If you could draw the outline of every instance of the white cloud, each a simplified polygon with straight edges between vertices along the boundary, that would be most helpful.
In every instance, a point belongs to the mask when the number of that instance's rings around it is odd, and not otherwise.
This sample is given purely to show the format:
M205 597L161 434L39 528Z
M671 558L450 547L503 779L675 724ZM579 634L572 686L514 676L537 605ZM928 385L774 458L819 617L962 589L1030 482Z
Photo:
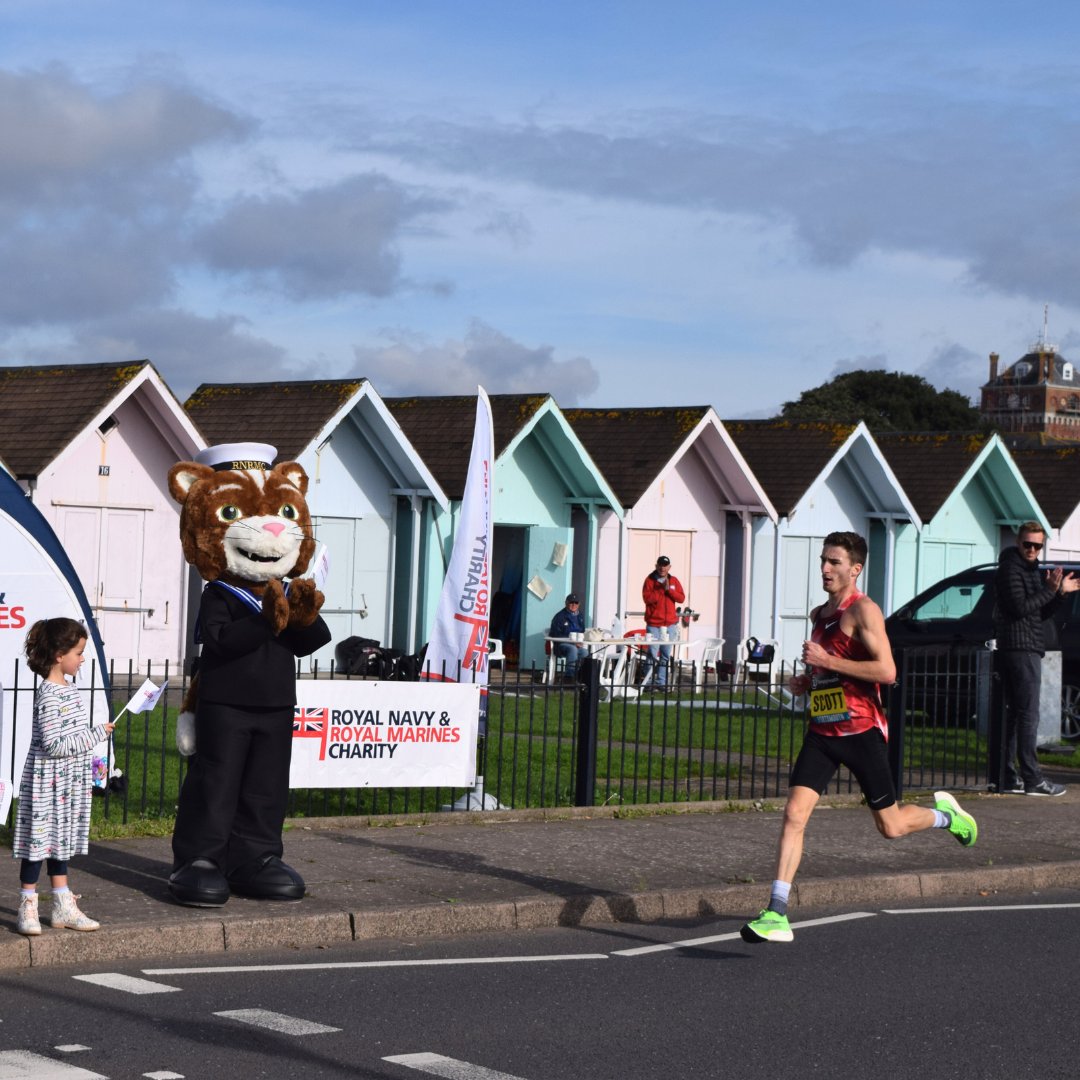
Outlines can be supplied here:
M980 389L989 377L988 355L977 353L961 344L949 343L938 347L926 362L913 372L924 378L938 390L955 390L977 404L980 397ZM1011 358L1004 363L1012 363Z
M450 208L447 201L413 193L385 176L369 174L349 178L335 184L288 195L239 197L198 238L195 246L213 268L238 274L257 288L280 292L297 301L348 295L387 296L401 286L401 259L396 244L404 229L424 216Z
M153 80L139 80L118 93L107 94L80 81L60 66L20 74L0 70L0 143L5 148L0 160L0 200L28 199L32 202L53 202L75 189L103 191L112 185L126 186L150 169L172 169L195 148L212 141L241 138L250 131L250 124L191 88Z
M9 342L0 352L0 359L7 363L54 364L85 362L107 363L149 359L181 402L202 382L268 381L314 377L310 369L290 361L284 349L249 332L246 319L235 315L220 315L207 318L183 310L168 309L151 311L80 325L66 342L20 347Z
M1080 273L1080 216L1072 179L1080 166L1080 144L1071 136L1075 125L1066 105L1035 108L1022 99L992 104L942 96L929 111L924 94L876 98L879 112L861 116L859 103L824 126L803 122L780 123L750 114L636 113L568 124L449 122L431 116L388 127L366 117L354 124L351 143L359 149L387 154L483 182L526 182L543 189L586 194L603 201L626 200L741 215L791 227L812 260L823 267L845 266L873 248L962 259L973 281L1008 292L1067 302L1072 300L1072 282ZM1054 146L1051 168L1032 156L1032 145Z
M888 370L889 366L885 356L879 354L871 356L857 356L838 359L834 365L826 381L830 381L843 374L858 370Z
M174 290L176 267L186 254L185 228L198 191L191 160L193 152L203 145L241 138L249 128L243 120L186 87L145 80L110 95L78 81L62 68L21 74L0 71L0 278L0 323L12 327L78 322L90 317L119 314L147 304L167 302Z
M478 320L474 320L463 340L432 344L415 336L399 334L383 347L355 347L356 373L370 380L383 396L468 394L481 385L490 393L550 393L560 405L575 405L595 392L599 385L599 378L591 362L583 357L557 361L551 346L528 347Z

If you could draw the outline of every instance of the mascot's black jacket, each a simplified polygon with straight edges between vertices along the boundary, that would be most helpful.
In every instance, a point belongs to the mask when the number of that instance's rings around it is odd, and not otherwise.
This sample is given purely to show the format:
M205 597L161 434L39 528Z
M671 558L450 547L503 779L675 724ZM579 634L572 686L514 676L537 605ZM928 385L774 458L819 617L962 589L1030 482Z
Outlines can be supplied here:
M331 640L331 632L320 616L308 628L286 628L276 637L268 621L244 599L244 590L234 590L218 581L203 589L199 617L202 645L195 724L197 749L181 792L179 811L173 837L174 867L196 858L210 858L229 876L262 857L283 854L281 832L287 808L294 708L296 658L312 653Z
M331 633L321 616L307 628L286 628L276 638L268 621L242 597L215 581L202 592L199 621L202 650L199 662L199 701L260 708L285 705L296 706L295 680L296 658L309 655L330 641Z

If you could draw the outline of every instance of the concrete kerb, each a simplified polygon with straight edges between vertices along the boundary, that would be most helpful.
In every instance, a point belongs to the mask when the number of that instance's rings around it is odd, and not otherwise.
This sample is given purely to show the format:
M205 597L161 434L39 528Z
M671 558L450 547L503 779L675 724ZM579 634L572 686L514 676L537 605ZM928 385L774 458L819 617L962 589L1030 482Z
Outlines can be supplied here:
M36 967L128 959L172 955L190 956L222 952L226 947L224 924L216 921L207 921L203 923L159 926L110 927L89 933L43 929L42 935L27 939L29 946L29 966Z
M586 894L481 903L464 902L415 905L387 910L364 910L260 919L216 920L167 926L107 927L90 934L45 931L40 937L0 939L0 970L158 956L246 952L273 947L311 947L377 939L451 936L458 934L716 917L744 917L756 911L765 899L762 885L739 883L713 887L696 887L629 894ZM805 880L796 884L794 911L841 905L884 905L940 898L1080 886L1080 863L1069 862L1026 866L980 867L959 871L939 871Z

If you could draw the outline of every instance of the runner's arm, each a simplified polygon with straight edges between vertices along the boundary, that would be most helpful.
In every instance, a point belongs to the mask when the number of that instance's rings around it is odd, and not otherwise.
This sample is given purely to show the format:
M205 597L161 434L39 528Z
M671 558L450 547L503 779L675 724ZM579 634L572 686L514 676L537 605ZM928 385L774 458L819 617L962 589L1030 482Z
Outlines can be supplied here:
M861 641L869 654L869 660L852 660L830 654L819 645L812 642L808 643L806 651L806 661L816 668L832 671L846 678L887 685L892 684L896 678L896 671L880 608L869 597L858 600L849 610L855 619L852 636Z

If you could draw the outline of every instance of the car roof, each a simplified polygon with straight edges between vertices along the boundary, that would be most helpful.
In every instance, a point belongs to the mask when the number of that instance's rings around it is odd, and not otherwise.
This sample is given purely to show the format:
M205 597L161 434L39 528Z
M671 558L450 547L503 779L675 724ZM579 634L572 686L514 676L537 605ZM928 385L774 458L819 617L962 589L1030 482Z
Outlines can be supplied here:
M904 603L898 606L886 621L893 618L904 609L916 606L926 597L952 584L960 584L977 581L997 571L998 563L985 563L973 566L943 578L924 589ZM1046 563L1042 568L1047 570L1052 566L1057 566L1069 572L1080 574L1080 562L1067 561Z

